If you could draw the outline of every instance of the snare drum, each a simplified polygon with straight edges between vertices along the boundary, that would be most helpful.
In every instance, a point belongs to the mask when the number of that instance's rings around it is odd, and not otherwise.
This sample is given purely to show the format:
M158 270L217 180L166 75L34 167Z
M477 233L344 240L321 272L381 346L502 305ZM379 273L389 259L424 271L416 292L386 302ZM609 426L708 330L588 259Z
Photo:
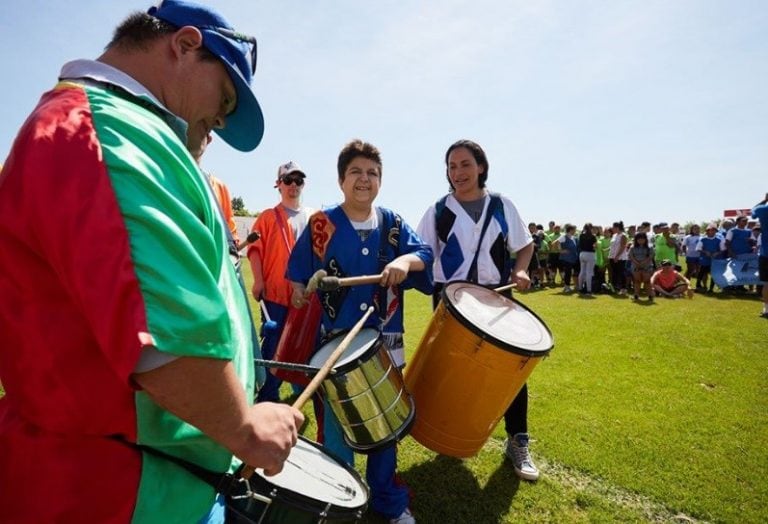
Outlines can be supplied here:
M236 524L285 523L297 524L310 523L342 523L359 521L367 509L369 490L357 472L329 453L321 446L300 436L297 444L291 451L282 471L276 475L267 477L261 469L257 469L249 481L251 494L242 498L227 498L227 522Z
M334 373L329 375L321 384L322 391L343 430L345 440L352 449L362 453L369 453L401 439L409 432L415 413L413 400L405 388L401 372L393 363L378 330L364 327L353 339L334 367ZM321 368L347 333L340 333L320 348L310 361L311 367Z
M444 287L441 300L411 362L406 370L405 382L414 399L419 415L410 435L427 448L442 454L461 458L475 455L483 445L540 360L554 347L552 334L542 320L524 305L490 289L468 282L453 282Z

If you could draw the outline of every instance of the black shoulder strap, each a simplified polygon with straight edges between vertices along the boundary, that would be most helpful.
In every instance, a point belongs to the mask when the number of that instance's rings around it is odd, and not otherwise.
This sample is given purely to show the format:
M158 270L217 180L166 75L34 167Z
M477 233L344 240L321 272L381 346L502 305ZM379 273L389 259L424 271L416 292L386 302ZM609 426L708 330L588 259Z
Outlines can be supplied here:
M501 201L499 196L495 194L489 194L490 198L490 201L487 208L485 220L482 227L474 257L470 266L467 279L472 282L478 282L478 276L477 263L480 251L480 247L485 233L488 227L492 217L497 207L500 205Z
M152 455L169 461L181 467L215 489L216 492L229 495L234 485L237 480L236 476L229 473L220 473L209 470L186 460L166 453L157 449L141 444L130 442L118 436L114 436L113 439L127 446Z
M447 195L446 195L436 202L435 207L435 223L437 224L438 223L444 209L446 207Z

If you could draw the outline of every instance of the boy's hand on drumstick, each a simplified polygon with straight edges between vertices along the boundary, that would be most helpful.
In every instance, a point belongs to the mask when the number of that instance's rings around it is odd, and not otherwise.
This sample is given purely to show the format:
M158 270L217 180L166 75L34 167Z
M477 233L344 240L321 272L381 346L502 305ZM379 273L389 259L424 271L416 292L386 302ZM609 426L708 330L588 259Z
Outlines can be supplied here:
M396 258L385 266L382 272L382 277L380 281L380 285L386 287L400 284L407 278L410 271L420 271L425 268L423 260L414 254L405 254Z
M403 282L407 278L410 267L409 262L399 257L394 260L385 266L382 272L382 277L379 284L383 287L387 287L397 285Z
M268 476L274 475L280 472L293 447L297 443L299 429L304 420L304 416L301 411L286 404L263 402L251 406L241 432L241 438L235 440L241 441L242 445L237 449L232 449L233 453L245 463L255 467L264 469L264 473Z
M530 288L530 278L525 270L520 270L512 274L511 279L510 279L512 283L516 284L516 288L521 291Z

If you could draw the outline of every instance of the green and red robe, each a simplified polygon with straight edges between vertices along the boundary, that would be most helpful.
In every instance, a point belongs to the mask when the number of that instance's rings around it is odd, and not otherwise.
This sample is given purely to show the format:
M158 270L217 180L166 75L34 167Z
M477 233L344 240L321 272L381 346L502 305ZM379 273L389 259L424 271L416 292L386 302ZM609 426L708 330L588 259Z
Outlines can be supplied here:
M253 391L253 351L247 305L228 255L225 228L207 183L181 141L154 108L131 99L118 90L63 82L45 95L21 129L0 177L0 376L7 395L0 400L0 519L4 522L197 522L214 504L215 491L173 463L136 451L110 437L117 436L154 447L218 472L232 469L232 455L193 427L160 408L129 379L145 346L151 345L164 354L231 359L250 399Z

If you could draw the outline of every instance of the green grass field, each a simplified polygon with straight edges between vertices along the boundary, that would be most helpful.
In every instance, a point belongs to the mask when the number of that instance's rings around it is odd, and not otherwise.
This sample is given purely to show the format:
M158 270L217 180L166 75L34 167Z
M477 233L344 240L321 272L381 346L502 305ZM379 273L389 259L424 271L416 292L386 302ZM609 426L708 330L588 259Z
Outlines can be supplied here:
M562 294L558 288L515 295L546 321L556 340L550 356L538 364L529 381L531 449L542 476L536 484L518 481L510 464L502 458L505 433L500 425L478 455L465 461L437 455L407 436L399 446L399 472L413 491L412 508L420 524L558 522L699 522L762 523L768 521L768 323L759 317L760 303L756 296L697 295L694 299L658 299L653 305L602 294L591 299ZM432 313L429 297L408 291L406 302L406 339L409 356L414 354ZM303 432L311 439L316 435L310 407L304 408L309 420ZM363 522L381 524L385 520L370 514ZM363 472L365 459L360 455L356 468ZM245 279L250 287L250 274L245 263ZM283 397L287 399L291 390L284 384Z
M768 344L768 321L759 317L760 301L754 296L697 295L694 299L657 299L653 305L608 295L587 298L562 294L559 288L516 294L516 298L541 316L555 335L555 346L549 357L539 363L530 378L529 428L533 441L530 448L542 474L538 483L518 481L510 464L503 459L504 430L500 424L479 454L463 461L435 454L407 436L399 446L399 472L413 491L412 508L419 523L615 522L765 522L768 518ZM429 297L408 291L406 302L406 339L409 357L415 352L432 314ZM304 432L310 439L316 435L310 408L304 408L310 420ZM372 514L364 522L381 523L386 521ZM365 458L360 455L356 469L364 471ZM284 385L284 398L291 392Z

